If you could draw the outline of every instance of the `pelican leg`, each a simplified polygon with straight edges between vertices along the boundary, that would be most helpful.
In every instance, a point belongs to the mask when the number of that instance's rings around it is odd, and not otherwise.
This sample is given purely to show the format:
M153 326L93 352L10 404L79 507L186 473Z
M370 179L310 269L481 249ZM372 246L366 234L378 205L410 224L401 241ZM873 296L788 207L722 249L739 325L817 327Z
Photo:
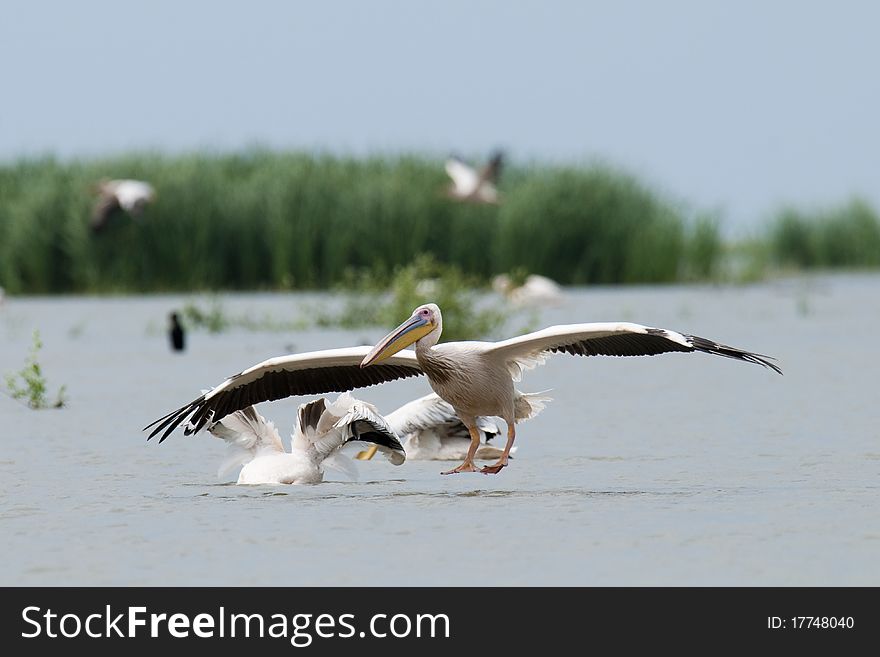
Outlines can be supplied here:
M480 471L485 474L496 474L500 472L500 470L508 465L509 454L512 448L515 438L515 426L514 422L508 422L508 439L502 454L499 459L494 465L488 466L484 466Z
M462 464L451 470L440 473L445 475L463 472L476 472L479 470L475 465L473 460L480 443L480 435L475 426L468 427L471 438L471 442L465 459Z

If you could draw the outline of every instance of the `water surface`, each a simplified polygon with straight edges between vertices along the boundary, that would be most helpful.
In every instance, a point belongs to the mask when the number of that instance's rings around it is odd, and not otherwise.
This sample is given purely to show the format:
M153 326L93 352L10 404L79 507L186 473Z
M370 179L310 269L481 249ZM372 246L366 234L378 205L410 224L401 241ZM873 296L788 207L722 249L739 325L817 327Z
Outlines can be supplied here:
M681 330L778 357L785 377L755 366L700 354L675 354L631 359L555 356L519 384L526 392L552 388L554 400L540 417L519 426L516 459L501 475L438 475L449 463L410 461L398 468L380 460L359 464L359 481L333 480L316 486L242 487L215 476L225 447L207 434L147 443L140 428L228 376L271 355L376 341L383 329L340 331L190 333L187 352L174 355L164 334L165 316L190 296L123 298L8 298L0 310L0 373L20 368L36 327L46 343L40 357L51 389L67 384L68 408L36 412L0 395L0 585L880 585L880 412L878 406L880 276L851 275L786 280L745 287L605 287L571 290L567 304L542 312L541 323L624 320ZM224 297L228 312L296 318L321 296L251 294ZM410 379L363 390L357 394L387 411L429 390L426 381ZM261 412L282 427L291 427L301 397L261 405Z

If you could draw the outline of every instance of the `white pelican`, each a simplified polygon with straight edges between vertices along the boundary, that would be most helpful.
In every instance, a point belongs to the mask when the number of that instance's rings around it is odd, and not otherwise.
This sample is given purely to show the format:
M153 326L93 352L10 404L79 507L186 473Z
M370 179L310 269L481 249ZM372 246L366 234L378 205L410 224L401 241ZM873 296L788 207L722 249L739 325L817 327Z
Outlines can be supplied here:
M503 160L502 153L496 152L485 167L478 172L470 166L457 157L452 157L447 160L445 166L446 172L453 181L447 192L450 197L460 200L495 204L499 204L499 195L495 185L499 178Z
M156 192L152 185L143 181L127 179L121 179L109 180L105 179L98 182L97 189L99 197L94 207L91 222L92 231L97 232L104 228L115 213L120 210L128 212L131 216L136 218L140 216L145 206L156 199Z
M351 474L353 465L350 459L338 457L343 447L354 440L374 443L395 466L405 462L405 453L395 433L369 403L354 399L350 394L345 393L329 404L322 398L300 406L297 423L291 438L291 452L285 451L280 437L272 422L267 422L252 406L235 412L208 426L209 433L229 443L231 455L220 467L218 476L242 464L237 484L293 484L320 483L323 479L325 465L339 469Z
M461 460L465 458L471 442L469 430L457 416L453 407L434 393L432 393L404 405L384 417L400 438L409 460ZM496 459L501 456L503 449L489 442L504 431L498 417L476 417L476 429L480 436L480 442L473 458L480 460ZM550 397L538 393L525 395L532 417L544 409L544 402L550 401ZM372 448L366 452L372 457Z
M515 286L508 274L501 274L493 278L492 286L495 291L502 294L515 305L524 306L549 305L556 305L562 302L563 296L561 287L554 281L547 277L534 274L528 275L522 285Z
M584 356L626 356L655 355L668 352L703 352L761 365L781 374L780 368L767 357L692 335L625 322L560 325L499 342L464 341L438 344L442 329L442 316L439 307L432 303L417 307L412 316L373 347L354 347L290 355L267 360L233 376L198 398L148 425L145 430L153 428L150 438L162 432L161 441L188 418L187 435L229 414L256 403L291 396L346 390L424 374L437 395L449 403L470 432L471 444L463 463L447 473L477 471L473 461L480 439L475 419L480 416L500 416L507 425L507 443L497 463L483 468L483 473L496 473L506 466L515 437L515 422L535 413L531 400L513 387L524 371L543 363L552 352ZM415 352L403 348L415 342Z

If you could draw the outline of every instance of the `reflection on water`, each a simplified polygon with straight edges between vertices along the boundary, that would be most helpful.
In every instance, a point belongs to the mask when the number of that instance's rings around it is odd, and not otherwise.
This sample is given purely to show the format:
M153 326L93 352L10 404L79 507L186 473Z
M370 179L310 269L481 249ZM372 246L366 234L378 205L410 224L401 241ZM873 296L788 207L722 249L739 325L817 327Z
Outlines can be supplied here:
M163 444L147 443L141 427L246 366L282 352L291 341L302 351L375 341L384 330L316 330L294 334L235 331L218 335L191 332L186 354L172 354L158 326L186 297L9 299L0 311L0 374L20 368L34 329L39 327L45 346L40 357L51 388L67 384L70 408L36 412L0 395L0 535L2 584L255 585L474 584L712 585L759 584L880 585L880 495L880 421L875 380L880 364L875 333L880 321L880 276L865 275L784 281L740 288L714 287L591 288L573 291L566 305L543 312L543 324L623 319L686 331L778 357L785 377L740 363L688 353L633 359L556 357L527 375L519 387L529 392L551 388L554 400L541 416L519 427L516 459L499 475L438 475L449 464L413 461L396 468L383 461L358 462L359 481L336 480L300 487L236 486L214 476L225 447L211 436L174 436ZM315 295L234 295L224 302L231 312L295 319ZM357 392L386 411L428 391L426 382L409 380ZM262 412L282 427L292 426L300 398L263 405Z

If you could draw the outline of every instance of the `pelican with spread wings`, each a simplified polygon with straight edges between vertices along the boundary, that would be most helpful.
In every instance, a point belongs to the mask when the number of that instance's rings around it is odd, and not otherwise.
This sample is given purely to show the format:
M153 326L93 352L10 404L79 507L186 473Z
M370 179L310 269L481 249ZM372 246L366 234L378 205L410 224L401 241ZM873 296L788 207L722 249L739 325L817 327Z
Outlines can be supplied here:
M474 458L481 441L476 421L478 417L500 416L507 425L507 443L497 462L478 470L491 475L506 467L515 438L515 423L537 413L536 400L513 387L523 372L543 363L553 352L582 356L645 356L673 352L700 352L757 364L782 374L772 358L692 335L625 322L558 325L499 342L467 341L438 344L442 329L442 315L438 305L431 303L417 307L409 318L372 348L354 347L290 355L267 360L233 376L206 393L148 425L151 438L161 433L160 442L187 420L187 435L236 411L259 402L295 396L339 392L425 374L434 392L449 404L467 428L472 441L462 464L444 474L478 471ZM415 351L405 349L415 343Z

